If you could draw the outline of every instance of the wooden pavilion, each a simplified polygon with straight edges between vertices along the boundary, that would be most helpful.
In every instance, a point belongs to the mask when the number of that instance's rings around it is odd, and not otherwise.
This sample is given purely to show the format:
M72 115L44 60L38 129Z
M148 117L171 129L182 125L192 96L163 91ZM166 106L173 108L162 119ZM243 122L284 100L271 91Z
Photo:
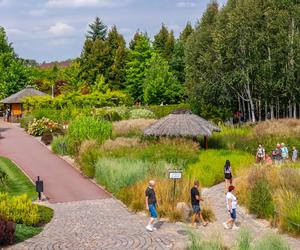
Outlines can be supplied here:
M177 110L169 115L159 120L145 129L144 134L145 136L166 137L184 137L197 138L200 136L204 136L204 140L205 148L208 149L208 139L212 134L214 132L220 132L220 128L219 128L211 122L208 121L194 114L188 110Z
M47 94L40 91L31 86L27 86L26 88L4 99L0 101L0 103L4 104L4 108L7 109L9 108L11 112L11 116L14 120L15 119L21 118L24 112L23 101L23 99L27 97L38 96L46 96Z

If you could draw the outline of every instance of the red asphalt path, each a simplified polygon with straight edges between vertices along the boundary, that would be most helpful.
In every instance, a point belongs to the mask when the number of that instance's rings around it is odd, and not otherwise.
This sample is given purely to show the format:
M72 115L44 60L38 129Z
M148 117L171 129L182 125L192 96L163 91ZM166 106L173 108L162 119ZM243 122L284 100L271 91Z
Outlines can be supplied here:
M39 175L44 182L44 193L51 203L58 203L75 201L100 199L109 198L110 195L82 175L75 169L65 161L51 152L34 138L27 134L21 129L12 124L5 123L0 120L0 155L8 158L15 162L32 180L36 180Z

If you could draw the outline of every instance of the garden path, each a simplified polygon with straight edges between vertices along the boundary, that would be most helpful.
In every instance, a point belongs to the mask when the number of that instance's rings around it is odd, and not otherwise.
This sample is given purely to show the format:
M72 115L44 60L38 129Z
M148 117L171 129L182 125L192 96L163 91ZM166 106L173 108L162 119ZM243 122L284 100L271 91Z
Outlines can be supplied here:
M143 249L148 250L173 249L180 250L183 248L177 248L178 243L187 241L186 236L181 234L182 230L181 226L165 222L161 222L158 230L152 233L146 232L145 227L148 219L144 216L131 213L119 202L113 198L90 201L84 201L64 203L49 204L55 211L54 217L50 223L46 225L42 233L22 243L16 245L9 248L11 250L53 250L57 249L86 250L98 250L102 249L113 250L124 250Z
M210 188L202 190L202 194L207 201L211 208L213 208L216 217L216 221L210 224L205 228L201 228L197 230L205 238L221 236L226 246L231 247L234 241L238 236L238 231L229 230L225 230L222 224L228 217L226 210L224 183L221 183ZM277 233L277 230L271 228L269 223L267 221L258 219L252 215L248 214L244 208L238 207L237 213L238 215L238 222L242 225L239 227L249 230L252 234L254 240L256 240L266 233L271 231ZM300 239L293 238L287 235L281 235L286 239L290 246L294 250L300 250Z
M8 158L15 162L32 180L36 180L39 175L44 182L44 193L51 203L76 201L102 199L111 197L110 195L93 183L87 178L83 176L69 164L51 152L34 138L27 134L20 128L14 125L0 121L0 155Z

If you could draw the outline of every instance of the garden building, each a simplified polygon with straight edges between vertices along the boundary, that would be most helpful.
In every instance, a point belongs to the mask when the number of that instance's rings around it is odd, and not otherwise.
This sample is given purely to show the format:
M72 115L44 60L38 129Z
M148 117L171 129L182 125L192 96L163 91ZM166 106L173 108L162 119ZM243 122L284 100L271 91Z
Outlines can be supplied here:
M10 109L11 113L11 116L13 120L22 117L22 115L24 111L23 103L23 99L27 97L40 96L47 96L47 94L40 91L31 86L27 86L26 88L4 99L0 101L0 103L4 104L4 109Z
M211 122L208 121L194 114L189 110L185 110L177 110L165 117L159 120L145 129L144 134L145 136L164 137L182 137L199 138L200 136L204 136L204 145L207 150L208 146L208 139L212 134L214 132L220 132L219 128Z

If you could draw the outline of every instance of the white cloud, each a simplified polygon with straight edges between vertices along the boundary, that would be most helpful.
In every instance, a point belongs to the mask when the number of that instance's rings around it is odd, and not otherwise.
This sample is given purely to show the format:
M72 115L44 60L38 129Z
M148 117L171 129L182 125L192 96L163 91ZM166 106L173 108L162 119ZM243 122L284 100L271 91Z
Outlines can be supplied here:
M34 9L30 11L29 14L34 17L41 17L42 16L47 12L43 9Z
M191 8L196 6L196 3L194 2L178 2L176 5L176 7L181 8Z
M47 4L45 4L49 7L56 8L71 8L90 7L114 7L122 5L128 1L126 0L122 0L124 1L118 0L48 0Z
M56 36L60 36L69 35L73 33L75 29L71 26L65 23L64 23L58 22L60 23L57 23L53 25L48 29L49 33L50 33Z

